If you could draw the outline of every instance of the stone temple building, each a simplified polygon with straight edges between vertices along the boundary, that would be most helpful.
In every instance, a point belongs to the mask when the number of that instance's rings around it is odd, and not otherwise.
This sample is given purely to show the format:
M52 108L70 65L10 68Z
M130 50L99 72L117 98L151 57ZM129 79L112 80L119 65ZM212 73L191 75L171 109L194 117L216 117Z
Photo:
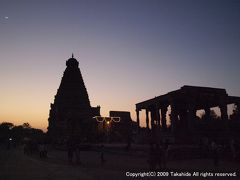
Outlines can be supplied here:
M71 138L77 139L79 141L91 141L94 137L96 130L96 123L93 117L100 115L100 106L95 107L91 107L88 94L82 76L81 72L79 68L79 63L73 56L66 61L66 68L63 75L61 82L53 103L52 102L48 120L49 121L48 132L50 139L54 142L60 142L65 141Z
M190 137L194 134L207 134L213 133L213 130L208 131L210 132L202 131L198 126L199 122L195 113L199 110L204 110L205 114L205 121L201 122L207 126L210 126L211 119L210 115L212 107L218 107L220 111L220 119L217 123L223 125L223 129L216 131L222 136L229 135L230 133L229 129L228 110L228 104L235 104L238 110L240 106L240 97L232 96L228 95L225 89L208 87L188 86L185 85L179 89L160 96L155 97L136 104L137 122L139 127L140 117L140 111L144 110L146 126L153 134L159 132L166 132L170 129L167 127L167 112L170 108L170 115L169 113L170 123L170 128L171 132L177 136L174 137L180 137L181 135Z

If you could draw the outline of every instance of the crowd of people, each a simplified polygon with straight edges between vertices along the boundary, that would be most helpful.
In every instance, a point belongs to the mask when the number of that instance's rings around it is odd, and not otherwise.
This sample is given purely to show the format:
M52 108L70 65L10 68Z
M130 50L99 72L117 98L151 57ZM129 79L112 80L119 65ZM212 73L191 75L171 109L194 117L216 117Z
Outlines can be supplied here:
M216 139L212 139L210 142L208 139L203 138L203 140L200 146L200 148L197 154L196 155L196 151L194 152L193 153L190 147L187 152L185 148L184 152L188 153L186 157L206 159L212 159L212 165L216 167L220 165L220 161L223 160L233 161L236 162L240 162L240 145L236 140L232 139L227 142L223 143L219 143L222 141L217 141ZM170 147L170 143L167 141L163 142L165 143L159 142L161 143L152 143L150 146L149 154L148 158L148 162L150 170L156 170L163 169L167 168L167 162L169 159L173 160L174 154L172 153L180 153L181 155L181 148L180 148L176 145ZM193 154L191 155L189 157L189 154ZM178 149L177 151L175 150Z
M234 139L230 139L229 141L225 142L221 142L214 139L210 141L209 140L208 138L203 138L201 144L200 142L200 147L202 156L200 157L205 158L212 158L213 160L213 164L218 167L220 159L224 158L228 158L229 160L236 161L240 161L240 144Z
M48 152L47 148L47 144L43 142L39 142L39 143L29 140L25 142L23 146L23 153L26 155L30 155L34 153L39 153L39 157L42 159L47 158L47 154Z
M240 147L236 140L232 139L229 141L227 145L220 144L217 140L214 139L210 141L208 139L204 139L200 145L199 153L201 158L211 158L214 166L219 166L220 160L224 158L228 158L228 160L236 161L240 161ZM167 139L166 141L158 143L154 143L150 144L147 161L150 169L151 170L167 169L167 162L172 153L173 146L170 147L170 144ZM69 164L75 164L80 165L82 164L81 157L81 152L91 150L87 149L86 145L77 142L71 139L69 139L66 143L67 157ZM40 159L48 158L48 151L47 144L42 142L40 143L35 143L31 141L27 141L23 146L24 154L31 154L38 151ZM103 145L99 145L96 150L99 152L99 162L103 165L106 161L106 147ZM226 154L227 152L227 156L225 156ZM191 150L188 151L191 152Z
M165 143L161 143L151 144L150 146L149 157L148 161L150 170L154 170L153 171L164 168L163 169L167 167L167 161L169 145L168 141L163 142Z
M80 143L78 143L75 141L71 139L69 139L67 143L67 152L68 160L69 164L73 164L74 163L80 165L82 164L81 157L80 159L81 153L81 151L85 151L87 148L87 146ZM105 155L105 147L103 144L99 146L98 150L100 153L100 163L103 164L106 162Z

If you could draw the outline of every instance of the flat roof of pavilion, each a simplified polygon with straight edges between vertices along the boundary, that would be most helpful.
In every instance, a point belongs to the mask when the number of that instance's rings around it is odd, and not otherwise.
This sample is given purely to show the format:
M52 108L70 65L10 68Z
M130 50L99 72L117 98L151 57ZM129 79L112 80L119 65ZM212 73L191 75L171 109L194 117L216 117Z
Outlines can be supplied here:
M186 101L186 99L193 99L197 100L197 104L198 108L202 108L206 102L212 107L214 107L218 105L219 104L219 100L222 96L226 98L226 103L229 104L240 102L240 97L232 96L228 96L225 89L221 88L206 87L194 86L190 86L186 85L175 91L172 91L166 94L154 97L154 98L143 101L136 104L136 107L138 110L145 109L157 103L157 104L161 105L162 104L169 104L172 99L180 101Z

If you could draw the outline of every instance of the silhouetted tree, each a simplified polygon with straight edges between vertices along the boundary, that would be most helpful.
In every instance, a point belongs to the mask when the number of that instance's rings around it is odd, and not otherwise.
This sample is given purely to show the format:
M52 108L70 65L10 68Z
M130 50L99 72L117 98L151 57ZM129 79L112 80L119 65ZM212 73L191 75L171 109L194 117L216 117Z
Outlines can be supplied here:
M22 127L25 129L31 129L31 127L29 123L27 122L25 123L23 123Z
M7 122L3 122L0 124L0 128L5 128L10 130L14 125L15 124Z
M238 137L240 133L239 129L240 131L240 113L238 108L237 105L234 105L233 112L230 116L229 125L229 129L230 127L231 132L234 132L238 134Z
M11 135L11 130L13 127L14 126L13 123L5 122L4 122L0 124L0 142L3 142L7 140L5 139L8 139Z
M212 108L210 111L210 120L217 120L221 118L217 115L217 114ZM206 115L204 111L200 116L201 121L202 120L206 120Z
M210 111L210 116L209 120L206 116L205 112L200 115L202 116L198 119L201 119L201 121L198 121L198 129L205 131L218 131L224 129L224 125L225 126L223 122L216 112L212 109Z
M235 121L240 121L240 113L238 108L237 105L234 105L233 112L230 116L230 120Z
M210 117L212 120L216 120L220 119L220 118L214 110L210 110Z
M45 135L44 132L40 129L38 129L32 128L30 124L28 123L23 123L22 125L14 126L14 123L4 122L0 124L0 142L5 142L9 140L9 138L12 138L14 142L15 143L19 143L25 138L31 139L35 141L42 141L45 139Z

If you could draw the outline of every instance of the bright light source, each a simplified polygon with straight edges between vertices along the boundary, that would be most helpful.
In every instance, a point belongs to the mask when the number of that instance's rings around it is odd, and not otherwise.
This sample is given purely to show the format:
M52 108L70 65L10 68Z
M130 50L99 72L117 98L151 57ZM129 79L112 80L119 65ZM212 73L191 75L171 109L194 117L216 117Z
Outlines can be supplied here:
M120 122L121 118L119 117L111 117L112 121L116 122Z
M92 118L96 119L97 122L103 122L105 120L104 117L98 116L96 116Z
M121 118L119 117L106 117L96 116L92 118L95 119L96 119L97 122L102 122L107 121L105 122L111 122L112 121L116 123L120 122ZM108 124L110 123L106 123Z
M9 138L10 141L12 141L12 138Z
M110 121L105 122L109 125L110 123Z

